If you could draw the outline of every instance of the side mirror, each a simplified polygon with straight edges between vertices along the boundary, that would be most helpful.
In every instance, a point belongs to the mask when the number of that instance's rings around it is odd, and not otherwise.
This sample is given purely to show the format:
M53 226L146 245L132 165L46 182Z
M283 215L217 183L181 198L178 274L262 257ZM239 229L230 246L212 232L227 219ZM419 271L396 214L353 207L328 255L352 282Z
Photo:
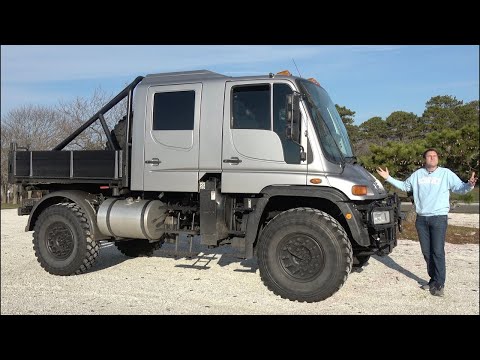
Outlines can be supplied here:
M297 143L300 143L300 130L301 118L299 100L300 99L299 94L295 93L291 94L286 94L286 138L292 140Z

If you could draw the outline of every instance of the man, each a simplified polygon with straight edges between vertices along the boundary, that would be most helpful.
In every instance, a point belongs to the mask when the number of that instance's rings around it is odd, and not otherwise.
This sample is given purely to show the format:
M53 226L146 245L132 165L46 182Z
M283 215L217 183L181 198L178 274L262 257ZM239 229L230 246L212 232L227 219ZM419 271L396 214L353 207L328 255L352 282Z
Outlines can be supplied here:
M473 189L477 179L474 171L467 183L463 183L461 179L449 169L438 166L438 151L430 147L423 154L424 166L413 173L403 182L393 178L389 174L388 168L383 169L379 166L376 171L388 182L399 189L407 192L412 191L417 214L416 227L423 255L427 264L427 271L430 278L429 283L420 287L425 290L429 289L431 294L437 296L443 296L446 273L444 248L448 217L447 215L450 209L449 196L449 191L461 194L467 193Z

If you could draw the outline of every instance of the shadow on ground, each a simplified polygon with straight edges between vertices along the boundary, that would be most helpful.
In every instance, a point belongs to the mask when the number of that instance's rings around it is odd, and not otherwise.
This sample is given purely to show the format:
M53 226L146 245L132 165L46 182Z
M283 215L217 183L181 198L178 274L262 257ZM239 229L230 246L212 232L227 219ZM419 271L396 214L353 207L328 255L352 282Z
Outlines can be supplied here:
M213 260L217 261L217 265L222 267L227 266L233 263L239 263L245 269L236 269L233 271L242 272L250 272L255 273L258 268L257 262L255 258L246 260L238 256L238 254L234 249L229 246L221 246L216 248L210 249L206 246L200 244L199 238L197 238L193 241L191 253L188 241L180 241L177 251L175 253L175 245L168 243L164 244L161 249L157 250L153 256L168 257L179 259L193 259L193 264L184 264L174 265L177 267L188 268L200 270L206 270L210 268Z
M174 266L179 267L200 270L208 270L211 266L211 262L215 260L219 266L227 266L233 263L239 263L246 269L236 269L233 271L255 273L258 268L256 259L250 259L246 260L236 256L238 255L230 246L222 246L217 248L209 249L206 245L201 245L199 239L195 239L192 245L192 252L187 241L181 241L176 252L175 249L175 244L165 243L160 249L154 252L153 257L166 257L173 258L177 260L186 259L193 260L192 264L179 264ZM100 241L99 255L93 267L89 269L86 273L100 271L117 265L132 258L126 256L119 251L112 242Z
M412 279L416 281L421 285L426 284L428 281L419 277L415 274L401 266L388 256L379 256L375 255L371 257L377 260L384 265L406 276L407 277Z
M125 261L130 259L117 250L113 243L110 242L100 241L99 250L99 254L95 263L86 273L94 272L106 269L117 265Z
M226 246L210 249L206 246L200 244L200 240L197 237L192 244L192 252L187 241L180 241L177 251L175 253L175 245L167 243L163 245L161 249L155 251L153 257L167 257L177 259L175 260L189 259L194 261L190 264L178 264L174 266L178 267L199 270L210 270L212 261L217 261L217 264L222 267L227 266L233 263L239 263L244 268L233 270L239 272L247 272L254 273L258 270L258 266L256 258L248 259L247 260L240 258L233 248ZM87 273L98 271L115 266L131 258L124 255L115 247L113 243L105 242L100 242L100 251L95 266L88 270ZM380 256L374 255L371 257L384 265L416 281L421 285L428 282L410 271L401 266L388 256ZM358 269L352 269L352 272L359 272L364 269L360 268Z

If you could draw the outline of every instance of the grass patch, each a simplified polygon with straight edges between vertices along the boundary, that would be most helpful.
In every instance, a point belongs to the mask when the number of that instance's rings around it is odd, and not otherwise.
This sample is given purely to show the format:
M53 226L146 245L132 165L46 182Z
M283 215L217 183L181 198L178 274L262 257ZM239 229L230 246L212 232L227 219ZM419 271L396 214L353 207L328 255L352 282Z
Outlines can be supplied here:
M5 203L1 203L1 207L2 211L4 209L15 209L19 207L19 204L13 204Z
M448 225L447 229L446 238L446 242L454 244L479 244L479 229L474 228L457 226L453 225ZM402 233L397 233L397 237L400 239L407 239L416 241L420 241L418 239L417 233L414 222L403 222L403 229Z
M479 194L480 188L476 186L473 190L466 194L462 195L451 193L450 199L453 200L457 200L461 202L468 202L466 203L473 202L479 202Z

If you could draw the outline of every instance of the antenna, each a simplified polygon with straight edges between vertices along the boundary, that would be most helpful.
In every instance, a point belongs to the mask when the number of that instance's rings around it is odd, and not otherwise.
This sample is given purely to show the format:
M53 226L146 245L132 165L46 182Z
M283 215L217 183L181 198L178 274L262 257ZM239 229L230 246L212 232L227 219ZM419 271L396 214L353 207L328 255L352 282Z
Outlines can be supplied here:
M299 73L299 76L302 77L296 64L294 59L292 57L292 61L293 61L298 73Z

